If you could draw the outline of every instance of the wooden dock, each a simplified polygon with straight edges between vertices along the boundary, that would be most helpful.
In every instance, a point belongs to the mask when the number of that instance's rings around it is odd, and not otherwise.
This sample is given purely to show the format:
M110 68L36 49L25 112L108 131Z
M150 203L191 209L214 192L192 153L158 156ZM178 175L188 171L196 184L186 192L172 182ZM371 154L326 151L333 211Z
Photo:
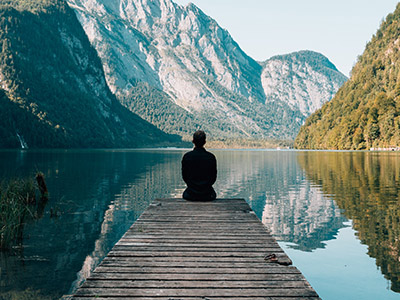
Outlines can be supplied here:
M259 300L320 299L316 293L297 268L290 266L291 262L272 236L243 199L220 199L210 202L191 202L180 199L162 199L154 201L113 248L73 297L74 300L94 299L99 300L111 299L120 300L128 299L143 300L155 299L160 300L187 300L204 299Z

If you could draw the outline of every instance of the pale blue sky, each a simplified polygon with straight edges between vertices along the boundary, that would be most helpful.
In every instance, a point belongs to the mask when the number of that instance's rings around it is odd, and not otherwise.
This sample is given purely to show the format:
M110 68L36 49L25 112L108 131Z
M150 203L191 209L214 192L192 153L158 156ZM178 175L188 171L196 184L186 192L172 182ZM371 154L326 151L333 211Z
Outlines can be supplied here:
M192 2L217 21L219 25L228 30L241 47L248 55L257 60L262 61L267 59L274 55L283 54L305 49L319 52L327 56L336 66L342 72L347 76L359 55L364 51L366 44L376 32L382 20L390 13L394 11L398 1L392 0L190 0L172 0L183 5Z

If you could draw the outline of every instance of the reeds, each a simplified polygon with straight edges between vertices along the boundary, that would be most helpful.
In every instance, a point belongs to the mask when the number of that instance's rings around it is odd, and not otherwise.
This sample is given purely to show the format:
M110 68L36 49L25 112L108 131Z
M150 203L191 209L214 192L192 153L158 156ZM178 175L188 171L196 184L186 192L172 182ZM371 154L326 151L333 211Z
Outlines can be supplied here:
M5 300L50 300L58 298L57 296L53 295L45 295L40 291L33 290L30 288L25 289L27 290L15 290L4 292L0 292L0 299Z
M35 202L35 193L36 187L33 179L13 179L8 181L2 181L0 184L0 249L9 249L17 240L22 240L23 228L27 218L33 216L30 208Z

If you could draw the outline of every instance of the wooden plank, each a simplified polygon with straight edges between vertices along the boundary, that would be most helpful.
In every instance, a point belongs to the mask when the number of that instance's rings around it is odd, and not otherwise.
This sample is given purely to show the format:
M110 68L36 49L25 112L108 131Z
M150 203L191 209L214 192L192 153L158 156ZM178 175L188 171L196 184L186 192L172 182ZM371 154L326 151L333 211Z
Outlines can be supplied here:
M171 212L169 207L168 209L161 210L163 209L154 209L145 211L138 219L139 220L146 218L151 218L151 217L155 211L159 217L165 217L169 216L174 217L208 217L211 219L239 218L243 218L247 217L252 218L257 217L253 211L242 210L234 211L230 210L218 211L218 214L210 215L211 210L206 210L204 209L196 211L181 208L178 212L172 211Z
M198 288L309 288L309 284L305 280L291 281L284 281L280 280L276 281L271 280L267 281L262 281L244 280L232 282L233 281L219 280L210 281L188 280L124 280L118 279L120 280L101 279L103 280L89 280L84 283L83 288L157 288L189 288L193 289Z
M243 274L239 273L227 274L211 274L193 273L189 278L187 274L181 273L167 273L163 274L145 273L125 273L113 272L115 273L99 272L94 271L88 279L89 280L97 280L101 279L116 280L141 280L145 281L150 280L177 280L206 281L211 282L216 280L225 281L242 281L246 280L259 281L268 281L272 280L281 281L305 281L304 276L300 272L285 274L280 273L274 274Z
M215 246L213 245L193 245L183 246L173 245L169 246L161 245L151 245L141 246L119 245L114 246L113 251L159 251L190 252L237 252L235 253L244 252L261 253L265 253L269 251L279 251L282 249L277 245L268 245L268 247L258 246L260 247L253 247L244 245L240 247Z
M231 297L238 296L255 297L266 296L273 297L286 296L297 297L301 296L312 297L317 297L317 294L310 288L233 288L176 288L178 289L170 288L111 288L82 288L77 291L77 295L85 295L94 296L111 297L116 296L129 297L148 296L157 297L160 295L166 295L172 297L192 297L200 295L203 297L211 297L215 296L224 297Z
M174 243L171 241L157 241L149 242L129 240L122 239L116 244L117 246L132 247L144 247L142 246L151 247L158 247L191 248L210 248L208 247L217 248L250 248L252 249L259 248L263 249L268 248L275 248L279 247L278 244L272 242L256 243L240 243L240 240L224 242L208 241L200 241L195 240L191 241L182 241Z
M107 256L114 257L169 257L173 256L178 257L211 257L215 258L226 257L232 257L263 258L270 253L283 253L283 249L274 248L273 251L259 252L227 252L211 251L207 252L203 251L196 252L166 251L161 251L155 252L150 250L148 251L117 251L111 250Z
M185 274L226 274L237 273L239 270L235 268L226 268L222 267L216 268L210 268L200 267L196 268L176 267L159 267L137 266L130 267L116 266L117 267L111 266L102 265L98 267L94 272L110 273L139 273L170 274L174 273ZM278 265L275 265L264 268L253 268L249 267L245 268L240 268L240 274L284 274L299 273L296 267L286 267Z
M278 298L282 300L295 299L320 299L296 267L284 265L292 263L267 229L258 219L243 199L225 199L209 202L190 202L180 199L160 199L152 203L120 240L77 292L73 299L134 299L139 300L160 299L177 300L212 299L237 300L241 299L254 300ZM266 255L273 255L273 259L269 259Z
M153 210L145 213L141 215L138 219L138 221L149 220L154 220L153 213L156 212L158 217L157 216L157 220L171 219L174 218L181 218L184 220L195 219L218 220L242 220L246 219L251 220L256 220L257 216L253 213L245 212L234 212L230 211L220 212L216 214L211 215L212 211L204 211L204 210L196 212L190 211L189 210L185 211L179 211L179 213L168 211L159 211Z
M197 223L193 222L186 222L166 224L162 222L138 222L135 227L133 227L130 231L136 230L136 227L149 228L161 228L166 230L177 229L184 229L185 231L189 231L192 229L201 229L207 231L216 231L235 230L235 233L241 231L254 231L262 233L264 232L264 227L256 223L252 224L249 222L244 225L239 224L235 222L230 222L232 223L225 222L221 224L220 222L207 222L209 223L201 222Z
M228 231L235 231L235 234L244 234L251 233L256 234L256 233L261 235L265 232L263 228L251 227L239 227L234 224L230 225L217 225L213 224L201 225L202 224L196 225L185 224L179 225L168 225L156 223L151 224L147 224L139 223L135 228L130 229L129 233L136 232L140 232L144 231L149 232L157 230L165 233L180 232L207 233L225 233Z
M228 297L230 298L214 296L212 297L185 297L185 300L243 300L314 300L319 298L313 297L269 297L268 296L262 297ZM144 300L184 300L179 297L160 296L154 297L103 297L97 296L93 299L100 300ZM93 298L90 296L76 296L72 299L77 300L87 300Z
M242 234L222 233L217 235L212 233L207 232L201 233L197 233L191 232L184 235L177 233L169 232L168 236L165 235L165 232L160 230L159 232L133 233L127 232L121 239L161 239L159 240L168 239L176 239L174 240L182 239L210 240L208 239L216 240L231 240L238 239L245 242L253 241L258 240L262 241L265 240L276 240L273 237L265 235L265 231L263 234Z
M116 260L103 260L101 265L105 267L109 266L118 267L131 267L135 266L142 267L165 267L180 268L184 267L189 268L234 268L239 270L243 268L243 269L251 267L252 268L260 268L264 269L269 266L266 266L265 262L261 261L229 262L213 261L197 262L199 261L192 262L194 261L160 261L148 260L144 261L132 260L126 260L123 258Z
M235 234L229 234L222 230L219 231L215 230L203 231L205 230L197 230L195 229L190 231L190 233L186 233L186 231L182 229L176 230L164 229L160 228L156 229L141 229L136 229L138 230L128 232L125 237L130 237L133 235L140 235L144 234L155 235L173 236L178 235L183 236L187 235L194 236L197 234L201 236L206 236L219 238L220 237L241 237L246 238L246 237L255 239L265 237L263 232L259 231L260 232L252 232L248 231L242 232L238 232Z
M159 256L153 256L145 257L147 256L124 257L118 257L107 256L102 263L113 262L130 262L134 263L151 262L155 263L160 262L164 262L169 263L172 265L179 263L183 265L187 263L210 263L208 264L217 263L229 263L236 264L240 263L257 264L262 264L265 268L265 262L264 257L257 257L259 258L251 257L196 257L191 257ZM286 255L282 251L282 255Z
M270 243L275 243L275 239L271 237L265 237L258 240L254 240L254 238L250 238L246 239L245 237L239 238L232 236L211 236L213 235L195 236L192 237L188 236L183 236L177 235L165 237L164 235L156 236L140 236L142 235L128 236L127 235L120 239L119 243L131 242L144 243L185 243L202 244L225 243L242 243L249 244Z

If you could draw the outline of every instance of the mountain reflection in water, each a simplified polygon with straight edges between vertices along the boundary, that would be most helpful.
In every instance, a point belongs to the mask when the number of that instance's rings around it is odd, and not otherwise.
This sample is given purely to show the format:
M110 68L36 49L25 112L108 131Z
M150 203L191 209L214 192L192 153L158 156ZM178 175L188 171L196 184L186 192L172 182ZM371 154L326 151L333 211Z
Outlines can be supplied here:
M23 249L1 254L0 299L56 299L64 294L72 293L90 274L112 247L154 198L180 197L185 186L180 174L180 163L184 150L108 150L66 151L0 151L0 174L2 178L31 175L38 170L44 172L50 196L43 218L25 226ZM375 258L384 275L392 281L392 289L398 291L399 258L398 245L399 230L398 189L400 155L389 153L308 152L284 151L230 151L214 150L218 163L218 179L215 187L218 197L243 198L247 200L259 218L267 225L278 240L286 242L299 253L313 254L314 251L324 249L329 241L335 241L339 231L348 225L351 218L361 241L369 246L369 255ZM60 212L59 217L51 217L50 210Z
M391 280L391 290L400 292L400 206L400 154L388 152L381 153L371 152L305 152L297 156L299 163L305 171L308 179L321 187L324 193L332 196L338 206L342 209L345 216L353 221L353 227L362 243L368 245L368 255L376 259L376 264L387 279Z
M43 218L25 226L23 246L22 250L2 254L0 262L1 273L0 282L0 299L56 299L65 294L73 292L91 272L144 210L153 198L174 195L176 184L180 179L180 170L176 161L177 156L179 161L180 153L144 152L140 153L129 151L39 151L19 152L5 151L0 154L0 171L3 178L18 176L31 176L38 170L44 172L50 194L50 198ZM50 210L59 212L59 217L51 217Z
M217 191L219 197L241 197L247 200L262 222L268 226L273 234L278 240L293 243L292 247L304 251L311 251L317 248L324 248L324 242L334 238L340 228L344 227L343 223L348 220L342 216L333 199L323 195L320 188L307 181L303 170L297 162L297 153L290 151L232 151L230 152L217 153L219 171Z

